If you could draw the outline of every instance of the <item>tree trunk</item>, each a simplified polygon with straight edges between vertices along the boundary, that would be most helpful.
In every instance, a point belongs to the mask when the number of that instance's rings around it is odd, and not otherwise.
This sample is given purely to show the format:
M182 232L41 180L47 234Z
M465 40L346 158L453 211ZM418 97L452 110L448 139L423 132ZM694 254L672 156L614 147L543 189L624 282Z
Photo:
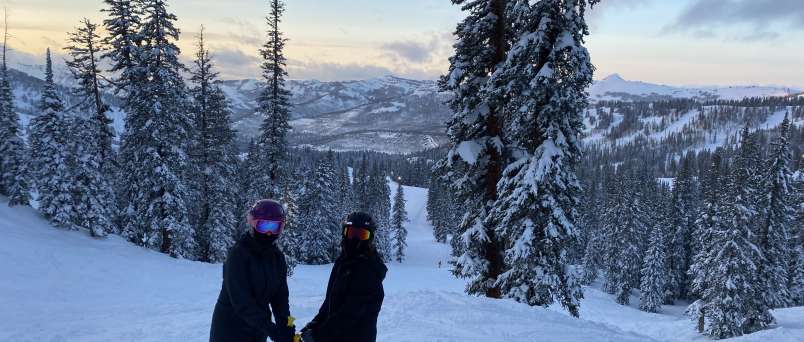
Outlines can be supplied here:
M505 37L505 16L506 0L492 0L492 12L498 19L495 23L494 30L491 41L491 46L494 50L494 57L487 67L490 75L496 69L497 65L504 61L507 49ZM488 203L496 201L498 196L497 191L497 185L501 179L503 162L501 153L496 146L487 145L489 152L489 166L486 174L484 199ZM494 227L485 226L485 230L489 240L484 249L484 256L488 261L487 278L492 281L496 281L504 268L503 258L501 252L502 246L496 235ZM502 130L498 109L490 105L490 110L486 123L487 137L499 138ZM501 289L495 285L487 288L485 295L491 298L501 298Z

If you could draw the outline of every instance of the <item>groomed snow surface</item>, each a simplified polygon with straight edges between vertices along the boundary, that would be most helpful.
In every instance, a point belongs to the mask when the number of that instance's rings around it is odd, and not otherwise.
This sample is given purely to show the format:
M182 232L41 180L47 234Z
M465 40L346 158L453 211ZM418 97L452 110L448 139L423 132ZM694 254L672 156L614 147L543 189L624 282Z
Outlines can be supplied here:
M8 208L6 198L0 199L0 341L207 341L213 307L221 284L221 266L173 259L162 254L134 246L115 236L98 241L81 232L70 232L53 228L31 208ZM405 187L409 220L408 259L402 263L390 262L388 277L385 281L386 297L380 317L378 341L461 341L676 341L707 340L693 331L693 324L682 316L683 306L665 307L662 314L649 314L637 310L638 298L633 298L631 307L616 305L612 297L592 287L586 289L580 319L571 318L558 307L536 308L506 300L492 300L463 294L463 281L452 278L446 263L450 248L433 242L431 227L425 219L426 189ZM322 301L330 265L318 266L299 266L289 282L291 294L291 310L301 326L310 320ZM774 311L780 325L773 329L738 338L733 341L804 341L804 307Z

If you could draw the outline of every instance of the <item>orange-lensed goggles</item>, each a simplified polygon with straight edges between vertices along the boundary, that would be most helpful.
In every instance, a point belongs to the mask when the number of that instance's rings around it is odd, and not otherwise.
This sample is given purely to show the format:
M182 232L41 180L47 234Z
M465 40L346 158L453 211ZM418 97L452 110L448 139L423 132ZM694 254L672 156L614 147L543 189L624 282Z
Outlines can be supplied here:
M350 226L344 226L343 236L349 239L356 239L362 241L366 241L370 239L372 234L370 230L366 228Z

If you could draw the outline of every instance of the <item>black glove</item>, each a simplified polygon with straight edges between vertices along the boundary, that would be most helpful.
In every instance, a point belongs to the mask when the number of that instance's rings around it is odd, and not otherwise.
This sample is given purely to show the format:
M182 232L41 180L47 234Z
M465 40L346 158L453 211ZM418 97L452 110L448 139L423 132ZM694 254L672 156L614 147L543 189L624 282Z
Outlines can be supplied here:
M302 330L302 334L301 336L302 342L315 342L313 335L312 329L308 329L309 327L309 325Z
M275 337L272 338L274 342L293 342L293 337L295 336L296 332L295 326L288 327L286 326L278 326L278 331Z
M301 331L302 333L313 330L318 324L318 322L314 321L310 321Z

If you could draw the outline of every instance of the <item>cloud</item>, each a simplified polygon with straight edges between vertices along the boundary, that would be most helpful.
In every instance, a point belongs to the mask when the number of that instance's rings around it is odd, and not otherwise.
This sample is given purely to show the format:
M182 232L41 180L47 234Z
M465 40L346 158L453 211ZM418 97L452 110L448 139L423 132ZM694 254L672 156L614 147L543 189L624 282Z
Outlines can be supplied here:
M260 76L259 61L259 56L248 54L239 49L234 48L212 49L210 52L218 70L221 72L221 76L225 79L234 79L257 78Z
M393 56L404 59L413 63L420 63L429 61L431 59L437 44L437 40L431 40L430 42L400 41L383 44L382 48Z
M587 14L587 21L593 29L599 26L605 16L613 11L632 10L649 5L656 0L604 0L592 7Z
M392 70L382 66L368 64L348 63L337 63L312 61L288 60L288 72L290 77L294 79L315 79L323 81L346 80L356 80L372 78L393 74Z
M664 32L692 32L703 29L712 30L716 28L725 26L746 25L750 26L750 31L737 39L751 41L773 39L778 38L781 34L767 30L773 25L785 25L793 29L799 30L804 29L804 3L800 0L695 0L683 10L674 23L665 28Z

